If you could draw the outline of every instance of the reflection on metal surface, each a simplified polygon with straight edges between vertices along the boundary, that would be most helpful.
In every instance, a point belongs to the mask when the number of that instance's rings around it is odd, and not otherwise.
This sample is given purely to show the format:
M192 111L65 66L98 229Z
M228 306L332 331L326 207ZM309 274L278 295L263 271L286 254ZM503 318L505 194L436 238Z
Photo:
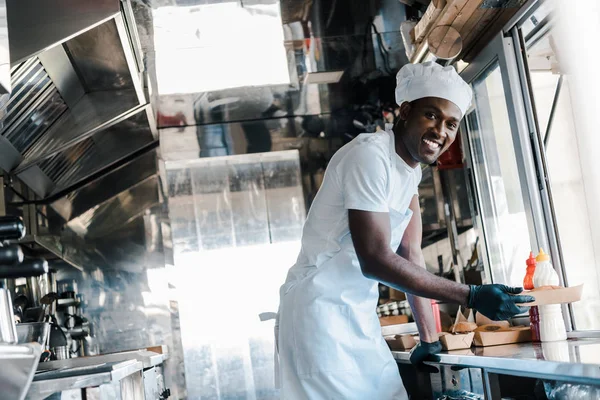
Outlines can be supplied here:
M120 11L118 0L95 0L79 1L75 7L70 0L52 0L41 3L35 0L7 0L8 14L8 27L10 34L10 55L12 64L21 62L41 52L46 49L64 41L80 32L85 30L113 16Z
M151 176L156 174L156 152L152 151L115 170L99 179L94 181L80 189L74 191L51 204L51 205L67 222L98 204L112 197Z
M146 107L131 117L97 134L75 146L41 163L40 168L56 185L52 193L56 193L107 167L140 149L154 142L153 131L149 124L152 115L147 105Z
M12 82L13 90L8 101L2 108L2 135L12 144L6 143L2 145L3 149L12 145L16 151L22 153L45 132L47 128L55 122L67 108L67 107L50 78L37 58L33 58L12 69ZM0 166L7 171L11 171L21 161L19 156L15 163L9 163L6 157L1 157Z
M227 157L211 158L167 163L167 174L169 185L169 205L174 244L177 253L258 244L274 243L299 238L302 225L304 221L304 204L300 178L300 169L297 151L290 151ZM196 220L190 220L189 215L196 215Z
M3 367L0 371L0 386L2 389L2 397L8 399L23 399L29 388L33 378L34 373L38 363L42 349L40 345L35 343L19 345L0 345L0 363Z
M119 13L78 35L67 40L63 45L52 48L14 68L12 79L15 90L5 107L0 145L0 167L17 176L41 198L62 193L79 182L110 167L114 163L152 143L158 136L152 110L146 103L141 77L123 18Z
M289 151L173 162L166 162L169 198L169 209L175 265L170 271L179 301L188 398L208 398L216 396L237 396L262 399L277 398L277 392L273 385L273 326L259 321L258 313L276 310L278 301L278 288L288 268L294 261L297 255L305 210L297 151ZM253 296L245 296L244 307L235 311L233 318L223 318L222 307L215 305L214 299L250 292Z
M134 90L116 92L97 92L88 94L74 107L62 116L58 122L50 128L34 146L24 154L25 160L17 170L19 172L34 164L86 139L95 133L112 125L129 116L128 114L140 106Z
M83 85L88 91L119 90L134 88L134 76L128 64L118 31L118 25L114 22L108 22L81 34L66 42L64 46L72 61L74 67L78 72Z
M287 60L283 42L283 31L281 23L279 1L262 2L258 4L236 1L183 6L163 7L154 10L156 61L159 94L207 92L237 87L288 84L289 79ZM239 60L248 60L241 64Z
M545 379L557 379L562 381L577 382L600 385L600 366L599 361L600 339L585 339L584 338L552 343L526 343L475 348L465 351L454 351L444 352L435 357L434 362L444 365L459 365L463 367L482 368L509 375L513 374L521 376L534 377ZM394 359L400 362L409 362L409 352L399 352L393 351Z
M9 44L6 0L0 0L0 95L2 94L11 93L10 61Z
M105 235L118 228L120 224L124 225L136 218L149 208L158 203L158 177L152 176L127 190L108 200L90 209L76 218L68 222L67 226L83 236L97 237Z

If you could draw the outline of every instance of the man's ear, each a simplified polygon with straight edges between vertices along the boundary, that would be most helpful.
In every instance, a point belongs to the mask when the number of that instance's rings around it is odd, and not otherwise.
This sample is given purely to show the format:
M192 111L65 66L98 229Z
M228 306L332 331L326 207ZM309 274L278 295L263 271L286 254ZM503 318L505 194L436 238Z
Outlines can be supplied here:
M412 107L410 102L403 102L401 106L400 107L400 111L399 115L400 119L404 121L408 120L409 115Z

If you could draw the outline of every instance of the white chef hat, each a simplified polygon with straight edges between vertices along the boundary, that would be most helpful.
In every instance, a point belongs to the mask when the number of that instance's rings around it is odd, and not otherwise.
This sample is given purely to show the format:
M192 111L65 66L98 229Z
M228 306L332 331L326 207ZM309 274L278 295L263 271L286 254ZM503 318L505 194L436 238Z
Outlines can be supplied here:
M411 102L418 99L426 97L436 97L445 99L453 103L458 106L464 116L471 103L472 97L472 91L470 87L458 74L452 66L443 67L436 63L430 61L419 64L408 64L401 68L397 75L397 83L395 94L397 104L400 105L404 102Z

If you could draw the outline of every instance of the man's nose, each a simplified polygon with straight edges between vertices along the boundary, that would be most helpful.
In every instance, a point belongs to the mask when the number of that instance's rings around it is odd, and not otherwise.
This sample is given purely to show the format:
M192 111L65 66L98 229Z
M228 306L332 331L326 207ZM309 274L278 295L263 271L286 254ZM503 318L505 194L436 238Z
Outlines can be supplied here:
M445 125L442 121L437 121L434 125L432 130L436 135L439 139L445 140L447 138L448 134Z

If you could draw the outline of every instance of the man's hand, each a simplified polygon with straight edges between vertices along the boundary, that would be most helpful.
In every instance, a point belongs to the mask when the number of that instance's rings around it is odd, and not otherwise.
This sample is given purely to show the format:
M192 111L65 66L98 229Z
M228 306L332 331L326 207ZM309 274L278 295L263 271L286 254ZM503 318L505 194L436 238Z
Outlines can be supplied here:
M421 341L420 343L411 350L410 357L410 361L419 371L429 373L437 373L440 371L435 367L424 364L424 361L427 361L433 355L437 354L442 350L442 346L440 341L429 343Z
M509 287L505 285L493 284L489 285L471 285L468 301L468 307L476 310L492 320L497 321L506 320L516 315L527 311L529 307L521 307L516 305L536 301L532 296L522 295L518 295L524 289L520 288Z

